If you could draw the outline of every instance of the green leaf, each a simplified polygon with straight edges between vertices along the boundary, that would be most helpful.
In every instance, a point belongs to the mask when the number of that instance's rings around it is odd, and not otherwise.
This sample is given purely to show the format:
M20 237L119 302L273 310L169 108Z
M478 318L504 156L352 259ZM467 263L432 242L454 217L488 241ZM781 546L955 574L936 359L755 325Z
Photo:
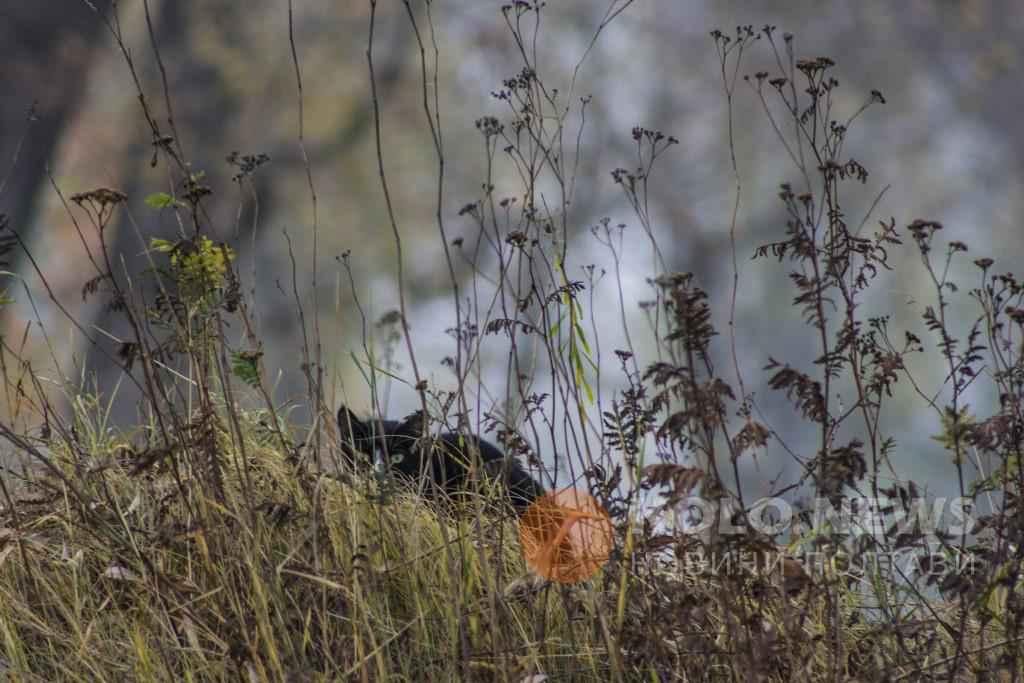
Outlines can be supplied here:
M259 362L263 352L243 352L232 353L232 373L246 384L252 387L256 387L259 383L260 378L259 373Z
M577 320L575 324L577 337L582 348L587 355L591 355L591 350L589 345L587 341L585 332L581 324Z
M167 193L163 192L159 192L147 196L144 201L149 206L155 209L162 209L181 204L174 197Z
M163 253L168 253L172 251L176 248L176 243L164 239L156 238L151 238L150 247L156 251Z
M954 453L954 462L957 458L957 448L958 444L961 451L967 447L965 440L974 426L976 421L974 416L969 411L969 406L965 406L955 413L951 406L947 405L941 418L942 432L937 435L931 436L931 439L942 444L945 449Z

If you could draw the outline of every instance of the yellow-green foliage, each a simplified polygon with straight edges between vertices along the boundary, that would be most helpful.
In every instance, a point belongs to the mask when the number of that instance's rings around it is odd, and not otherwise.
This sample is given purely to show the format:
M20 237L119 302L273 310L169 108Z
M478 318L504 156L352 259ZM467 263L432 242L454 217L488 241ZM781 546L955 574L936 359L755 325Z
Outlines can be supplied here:
M229 263L235 259L234 251L225 244L216 244L206 236L198 236L191 240L174 242L156 238L151 239L150 246L155 251L167 255L171 273L186 300L196 304L208 303L209 295L225 288Z

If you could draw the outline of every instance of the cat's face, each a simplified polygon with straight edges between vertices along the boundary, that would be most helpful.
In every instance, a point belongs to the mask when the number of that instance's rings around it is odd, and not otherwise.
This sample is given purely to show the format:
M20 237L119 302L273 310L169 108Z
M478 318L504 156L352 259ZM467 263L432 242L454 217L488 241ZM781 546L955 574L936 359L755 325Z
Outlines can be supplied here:
M338 412L338 425L342 451L351 466L372 466L383 467L383 463L388 462L393 468L401 463L408 448L403 447L409 439L402 434L402 426L399 422L390 420L362 420L343 405Z

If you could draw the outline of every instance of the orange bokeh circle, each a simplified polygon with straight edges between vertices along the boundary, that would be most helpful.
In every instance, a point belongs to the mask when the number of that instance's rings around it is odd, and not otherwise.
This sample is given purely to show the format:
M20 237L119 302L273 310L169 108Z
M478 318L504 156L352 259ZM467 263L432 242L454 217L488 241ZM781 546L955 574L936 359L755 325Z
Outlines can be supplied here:
M532 570L547 579L564 583L576 583L590 578L607 562L613 543L613 529L608 515L591 495L572 488L567 488L544 494L532 503L519 519L519 535L525 559Z

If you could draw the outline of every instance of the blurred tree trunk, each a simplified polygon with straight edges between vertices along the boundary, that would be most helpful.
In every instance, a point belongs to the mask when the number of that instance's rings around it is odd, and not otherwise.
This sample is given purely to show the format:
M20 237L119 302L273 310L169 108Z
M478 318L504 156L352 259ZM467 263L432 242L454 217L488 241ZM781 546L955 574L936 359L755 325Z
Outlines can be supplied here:
M224 159L231 150L223 146L240 105L224 80L224 74L206 59L193 42L203 26L202 8L196 4L172 0L150 5L159 9L153 12L154 39L167 75L170 106L164 96L164 88L148 36L132 36L133 44L146 46L135 54L146 57L137 64L144 95L163 136L173 134L169 122L171 114L190 170L206 174L202 182L219 193L202 204L209 216L210 239L225 240L233 236L237 193L230 192L233 170ZM179 169L164 169L165 159L160 156L155 173L149 166L152 150L149 137L134 136L121 157L123 189L136 211L118 213L110 244L114 263L124 263L133 275L133 289L144 291L144 300L151 303L154 292L146 278L135 277L147 265L141 256L150 238L178 239L179 228L169 211L155 211L141 202L144 197L156 191L172 191L165 178L174 178L176 194L182 190ZM122 369L116 361L117 342L101 334L98 342L106 347L106 353L96 348L87 350L87 368L96 375L98 389L111 400L111 420L116 424L136 424L140 398L136 387L123 381L115 397L110 392L121 380ZM104 331L117 339L130 339L130 329L122 314L97 305L92 310L91 328ZM260 198L262 210L268 209L273 197L265 185ZM239 230L249 227L242 215ZM113 274L124 283L125 273L117 272Z
M284 244L280 235L252 234L265 228L252 223L253 202L247 190L239 194L231 178L238 171L224 160L236 144L242 154L268 153L272 162L253 176L261 218L274 215L280 196L288 196L288 232L293 236L300 298L309 305L309 261L312 257L308 218L302 214L309 203L302 158L297 141L298 99L290 64L283 83L264 73L250 73L243 91L230 79L236 75L197 46L207 32L235 23L254 22L246 17L251 10L256 21L279 8L272 2L242 11L227 2L221 9L172 1L164 2L156 26L157 42L167 74L171 104L185 158L193 170L205 173L203 182L215 192L202 203L207 217L202 226L212 240L227 240L236 250L246 295L262 290L256 315L258 333L267 353L266 364L286 370L286 379L279 389L286 396L306 395L297 352L299 317L288 285L284 296L279 285L264 276L257 282L248 282L253 272L270 273L284 284L291 278L275 259ZM319 225L323 250L327 233L338 228L336 219L324 213L323 195L336 192L335 181L326 169L351 157L355 148L370 138L374 127L370 102L348 109L314 141L308 130L318 123L311 110L318 97L313 70L321 47L304 42L303 17L296 16L296 41L305 84L307 152L321 203ZM140 203L144 195L167 190L162 162L156 174L149 169L149 139L137 138L122 157L125 192L138 210L131 216L120 214L111 251L137 270L142 263L139 236L177 239L178 225L167 212L153 211ZM390 102L407 73L411 33L402 10L389 19L377 63L378 96ZM109 353L90 352L88 365L105 395L120 381L122 370L111 356L118 344L102 337ZM164 134L170 134L160 73L149 65L143 79L145 93ZM112 422L124 425L137 423L137 389L122 381L111 411ZM96 306L91 324L122 339L130 331L120 315ZM258 109L269 88L284 103L284 121ZM280 182L285 173L300 179L299 194L289 193ZM331 301L333 281L326 278L319 283L321 302ZM287 27L277 14L274 31L287 42ZM240 41L238 48L243 54L261 49L260 45ZM308 416L304 404L293 414L300 420ZM250 123L263 117L262 126L254 129ZM349 20L359 28L365 24L357 18ZM306 324L312 326L309 309Z
M12 228L23 233L30 226L40 190L47 180L46 167L84 90L98 35L103 29L103 19L110 7L110 0L94 0L95 11L79 0L50 1L46 2L8 2L0 12L0 81L4 88L4 96L0 99L0 213L7 214Z

